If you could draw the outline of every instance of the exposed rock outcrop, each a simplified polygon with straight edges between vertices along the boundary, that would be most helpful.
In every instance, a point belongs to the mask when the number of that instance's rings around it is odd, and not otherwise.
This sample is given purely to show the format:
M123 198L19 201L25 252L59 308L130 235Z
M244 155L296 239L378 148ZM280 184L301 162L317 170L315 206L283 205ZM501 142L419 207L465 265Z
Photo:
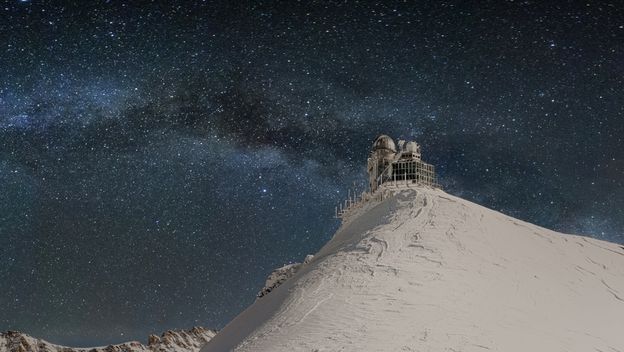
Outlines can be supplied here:
M269 276L266 281L264 287L258 292L257 297L260 298L266 295L279 286L284 282L293 276L299 271L301 267L309 263L313 259L313 255L307 255L303 263L297 263L289 264L274 270Z

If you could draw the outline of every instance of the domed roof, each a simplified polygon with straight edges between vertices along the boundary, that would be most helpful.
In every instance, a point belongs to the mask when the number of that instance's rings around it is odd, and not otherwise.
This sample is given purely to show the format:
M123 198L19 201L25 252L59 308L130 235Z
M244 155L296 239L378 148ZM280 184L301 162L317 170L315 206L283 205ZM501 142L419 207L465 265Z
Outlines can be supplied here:
M405 151L411 153L419 153L419 145L415 142L413 141L409 141L405 146Z
M381 134L383 135L378 136L375 141L373 145L373 151L383 149L389 150L395 153L396 153L396 146L394 142L391 137Z

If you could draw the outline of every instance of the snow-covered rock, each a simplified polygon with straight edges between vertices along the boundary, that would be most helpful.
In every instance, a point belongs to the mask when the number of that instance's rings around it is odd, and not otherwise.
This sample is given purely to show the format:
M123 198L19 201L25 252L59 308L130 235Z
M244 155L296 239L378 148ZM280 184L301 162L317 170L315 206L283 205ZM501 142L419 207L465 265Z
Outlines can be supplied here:
M289 264L274 270L269 276L266 281L264 287L258 292L257 297L260 298L266 295L279 286L284 282L294 275L304 265L308 263L313 259L313 255L307 255L303 263L297 263Z
M383 197L374 197L350 211L337 233L313 258L268 295L258 300L231 322L203 348L202 352L227 351L465 351L624 351L624 248L619 245L581 236L560 234L510 217L435 189L415 188L393 190L385 188Z
M171 330L167 331L160 336L150 335L148 339L148 344L144 345L139 342L135 341L112 345L99 347L85 348L77 348L61 346L50 343L44 340L34 338L28 335L14 331L9 331L4 333L0 333L0 352L143 352L196 352L210 340L217 332L200 327L195 327L189 330Z

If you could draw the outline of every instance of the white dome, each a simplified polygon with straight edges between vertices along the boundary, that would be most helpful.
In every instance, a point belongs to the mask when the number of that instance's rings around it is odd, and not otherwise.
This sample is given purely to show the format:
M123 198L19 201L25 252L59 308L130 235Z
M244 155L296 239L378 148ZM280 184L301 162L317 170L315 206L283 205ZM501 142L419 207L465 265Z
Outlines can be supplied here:
M405 151L407 152L416 154L419 153L419 146L416 142L412 141L409 142L405 144Z
M373 145L373 149L374 151L382 149L388 150L394 152L392 153L396 153L396 146L392 138L386 135L380 135L375 141Z

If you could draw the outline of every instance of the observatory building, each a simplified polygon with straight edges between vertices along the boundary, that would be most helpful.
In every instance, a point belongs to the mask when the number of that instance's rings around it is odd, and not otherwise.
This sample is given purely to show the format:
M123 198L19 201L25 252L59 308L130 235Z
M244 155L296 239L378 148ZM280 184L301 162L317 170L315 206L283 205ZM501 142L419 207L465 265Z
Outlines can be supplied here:
M379 189L426 186L439 188L435 173L434 166L421 160L421 147L414 141L407 142L403 140L398 140L398 150L392 138L386 135L379 135L374 142L367 163L367 169L369 177L369 190L358 195L358 192L349 190L347 199L336 207L336 218L345 219L353 208L357 208L365 202L374 199L383 199L385 193Z
M438 187L435 174L434 166L422 161L420 147L416 142L412 141L406 143L403 139L398 141L398 150L392 138L386 135L380 135L374 142L368 161L367 168L369 176L369 185L372 193L381 185L385 183L417 184Z

